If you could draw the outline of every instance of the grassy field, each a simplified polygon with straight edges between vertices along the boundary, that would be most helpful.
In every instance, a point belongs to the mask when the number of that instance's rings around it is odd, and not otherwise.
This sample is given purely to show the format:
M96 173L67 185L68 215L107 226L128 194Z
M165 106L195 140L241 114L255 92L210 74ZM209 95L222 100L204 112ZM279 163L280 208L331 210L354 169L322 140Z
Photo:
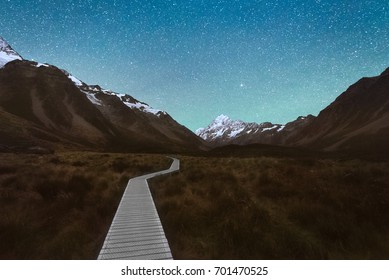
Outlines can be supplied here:
M205 157L181 157L181 172L153 179L150 185L175 259L389 259L389 163L354 160L277 158L269 157L241 158ZM143 155L71 152L48 155L0 154L0 259L96 259L129 177L167 168L171 160L161 155Z
M167 177L155 178L150 185L175 259L389 259L389 163L354 160L273 158L269 157L245 158L213 158L181 157L181 172Z
M172 161L164 156L148 155L135 155L125 154L79 153L59 153L51 155L35 155L0 153L0 259L95 259L101 247L125 187L129 178L151 172L167 168Z

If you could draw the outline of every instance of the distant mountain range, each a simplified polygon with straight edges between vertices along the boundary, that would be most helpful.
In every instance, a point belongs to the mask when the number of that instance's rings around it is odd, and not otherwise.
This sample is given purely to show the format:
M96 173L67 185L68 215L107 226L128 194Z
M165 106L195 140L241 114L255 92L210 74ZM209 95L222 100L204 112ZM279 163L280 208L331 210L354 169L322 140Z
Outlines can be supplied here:
M0 151L43 151L77 149L142 152L195 153L224 146L235 145L232 150L249 145L244 153L252 153L257 147L262 155L267 145L272 152L282 145L288 147L288 154L296 153L289 148L297 146L297 151L304 149L327 151L344 151L356 154L373 154L389 156L389 68L377 77L363 78L351 86L317 116L302 116L284 125L267 122L259 124L232 120L224 115L217 117L208 127L197 130L196 134L178 123L166 112L155 109L129 95L116 93L96 85L88 85L64 70L51 65L24 60L5 40L0 37Z
M324 151L345 151L362 154L371 153L389 155L389 68L378 76L361 79L351 86L332 103L318 114L317 118L311 115L299 118L285 125L268 123L247 123L240 121L234 121L223 115L216 118L208 127L197 130L196 134L215 147L235 144L236 145L262 144L279 145L293 147L302 147Z
M67 72L51 65L24 60L5 40L0 37L0 149L4 150L47 149L61 149L76 148L127 151L180 152L198 150L206 148L204 142L188 129L178 123L163 111L154 109L130 96L118 94L104 89L97 85L88 85Z
M254 143L277 145L287 145L288 140L313 121L314 117L315 116L309 115L305 117L300 117L295 120L284 125L267 122L258 124L256 123L248 123L238 120L231 120L228 116L220 115L206 128L201 128L196 131L196 134L208 142L214 147L216 147L233 144L241 145L256 144Z

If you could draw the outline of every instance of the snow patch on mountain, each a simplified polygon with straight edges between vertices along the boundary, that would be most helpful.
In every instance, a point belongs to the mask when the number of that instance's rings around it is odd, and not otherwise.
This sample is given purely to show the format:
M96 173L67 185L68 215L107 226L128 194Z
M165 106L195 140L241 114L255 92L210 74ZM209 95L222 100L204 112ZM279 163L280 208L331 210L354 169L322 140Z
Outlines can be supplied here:
M121 95L120 97L124 104L132 109L134 109L147 113L153 114L157 116L167 115L168 114L164 111L152 108L152 107L145 103L139 101L132 97L128 95Z
M48 64L44 63L39 63L39 62L34 66L38 68L41 67L50 67Z
M96 105L101 106L103 105L101 101L97 98L95 94L85 91L81 91L85 93L87 97L92 103Z
M273 125L275 126L264 128L263 127L262 132L268 131L271 130L278 128L279 128L279 125Z
M100 99L98 98L97 94L114 95L118 97L126 106L134 110L137 110L146 113L155 115L159 117L167 114L166 112L161 110L155 109L145 103L141 102L130 96L117 93L110 90L104 89L97 85L88 85L66 71L62 70L67 76L82 92L86 94L87 98L94 104L99 106L103 105Z
M65 73L68 77L74 84L75 86L80 87L86 84L83 83L83 82L72 75L65 71L64 71Z
M71 75L69 75L69 79L72 80L73 83L77 86L82 86L83 84L80 80L75 77Z
M156 115L163 114L166 113L162 111L157 109L154 109L148 105L141 102L132 103L126 102L124 102L125 105L133 109L136 109L145 112L150 113Z
M235 137L245 129L243 128L236 130L230 132L228 136L231 138Z
M23 58L15 51L12 48L1 36L0 39L0 68L4 67L6 64L12 61L17 60L23 60Z

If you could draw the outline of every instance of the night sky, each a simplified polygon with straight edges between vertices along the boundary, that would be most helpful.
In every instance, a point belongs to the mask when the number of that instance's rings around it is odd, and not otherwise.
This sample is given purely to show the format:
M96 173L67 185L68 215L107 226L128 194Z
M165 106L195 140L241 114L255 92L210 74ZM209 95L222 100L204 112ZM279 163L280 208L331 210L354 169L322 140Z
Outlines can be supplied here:
M153 0L78 0L0 0L0 34L26 59L49 63L65 69L88 84L97 84L120 93L126 93L159 109L165 110L175 119L192 130L208 125L217 115L226 114L232 118L246 121L284 123L306 114L316 114L331 102L350 85L363 76L376 76L389 66L389 0L368 1L354 0L267 0L189 0L183 1Z

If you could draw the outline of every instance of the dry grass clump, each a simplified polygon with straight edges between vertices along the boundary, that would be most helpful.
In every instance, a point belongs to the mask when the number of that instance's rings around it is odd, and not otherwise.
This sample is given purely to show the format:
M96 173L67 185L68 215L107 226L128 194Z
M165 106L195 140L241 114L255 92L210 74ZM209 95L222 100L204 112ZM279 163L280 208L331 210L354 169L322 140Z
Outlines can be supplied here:
M167 168L171 160L162 156L121 154L79 153L74 152L48 155L0 154L0 259L95 259L101 247L126 185L129 178L151 172Z
M180 259L389 259L389 162L370 162L358 160L339 161L337 160L255 158L195 158L183 157L181 163L181 172L167 178L154 179L152 190L165 230L175 258Z

